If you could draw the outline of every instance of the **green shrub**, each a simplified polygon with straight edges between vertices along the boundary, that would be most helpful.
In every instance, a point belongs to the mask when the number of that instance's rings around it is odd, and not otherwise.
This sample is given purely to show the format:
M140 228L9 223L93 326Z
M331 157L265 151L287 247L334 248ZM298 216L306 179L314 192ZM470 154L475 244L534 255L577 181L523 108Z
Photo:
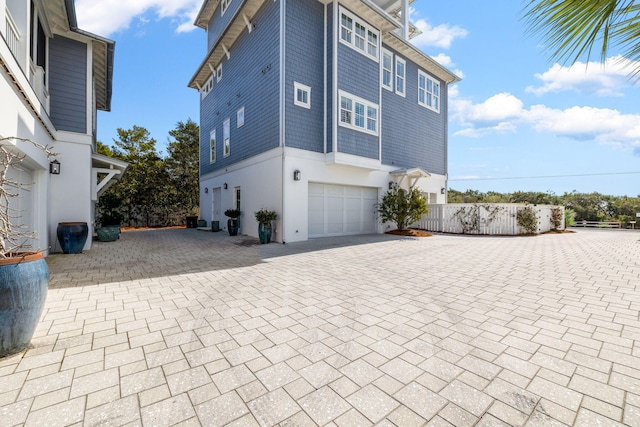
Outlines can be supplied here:
M227 209L224 213L224 215L232 219L237 219L241 215L241 211L237 209Z
M532 206L528 205L523 208L518 209L516 216L517 224L528 234L535 234L538 230L538 225L537 216L535 210Z
M424 214L428 213L427 201L418 189L412 188L407 191L394 184L392 188L383 197L377 207L377 210L383 223L389 221L395 223L398 229L402 231L409 225L421 219Z
M256 219L258 223L263 224L267 224L271 222L272 221L277 219L277 213L274 211L268 210L264 208L263 208L258 211L254 213Z
M565 208L564 212L565 226L566 227L571 227L575 225L575 221L576 213L573 209L569 208Z

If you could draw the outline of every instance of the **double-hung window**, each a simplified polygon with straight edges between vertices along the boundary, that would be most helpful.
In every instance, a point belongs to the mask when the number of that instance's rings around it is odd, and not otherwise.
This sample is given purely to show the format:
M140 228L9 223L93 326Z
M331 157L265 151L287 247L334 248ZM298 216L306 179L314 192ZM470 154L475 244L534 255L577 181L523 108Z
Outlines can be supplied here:
M378 135L378 105L355 96L343 91L339 91L340 103L340 111L339 124L342 126L374 135Z
M226 118L223 123L223 129L224 151L224 157L226 157L230 155L230 118Z
M342 8L340 14L340 41L353 49L378 62L379 40L380 42L379 31L364 21Z
M214 128L210 133L210 163L214 163L216 160L216 129Z
M423 106L436 112L440 112L440 83L431 78L425 73L419 70L418 77L418 103Z
M406 69L406 61L396 56L396 63L395 69L396 73L395 84L395 90L398 95L405 96L406 90L405 91Z
M216 71L216 82L220 82L222 78L222 65L221 63L217 66Z
M388 90L393 91L393 54L383 48L382 53L382 72L381 83L384 88Z

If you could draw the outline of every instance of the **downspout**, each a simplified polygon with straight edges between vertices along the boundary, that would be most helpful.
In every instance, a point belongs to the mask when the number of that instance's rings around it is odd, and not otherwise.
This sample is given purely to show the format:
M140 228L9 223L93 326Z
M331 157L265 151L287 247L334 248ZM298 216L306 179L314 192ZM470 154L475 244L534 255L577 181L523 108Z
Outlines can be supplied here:
M280 0L280 41L279 45L280 63L279 87L280 93L279 105L280 121L280 138L281 160L281 211L281 239L283 244L285 244L285 209L286 205L285 176L286 176L285 153L286 144L285 137L285 106L286 72L285 74L286 56L286 0Z
M324 110L323 115L323 130L324 152L325 156L327 153L327 135L328 137L327 128L327 112L328 108L327 101L327 71L328 67L327 48L327 5L325 2L324 7L324 41L323 64L323 81L324 99L323 106Z
M338 0L333 0L333 33L332 37L333 55L332 73L333 77L332 86L333 97L332 102L333 106L332 113L332 150L336 155L338 152L338 138L337 136L339 116L338 109L339 102L338 97L338 42L337 38L339 33L338 25L340 24L339 17L339 13Z

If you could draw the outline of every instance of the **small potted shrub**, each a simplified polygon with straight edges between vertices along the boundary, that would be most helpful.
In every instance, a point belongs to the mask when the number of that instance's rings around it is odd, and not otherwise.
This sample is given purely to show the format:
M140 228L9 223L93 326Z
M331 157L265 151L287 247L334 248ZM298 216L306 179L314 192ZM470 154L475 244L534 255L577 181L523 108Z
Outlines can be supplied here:
M255 213L255 217L258 222L259 226L258 232L259 238L261 244L265 244L270 243L272 232L272 221L277 220L277 213L273 211L263 208L256 212Z
M224 214L229 218L227 222L227 226L228 230L230 236L234 236L237 235L239 228L239 218L241 214L241 211L237 209L227 209Z
M96 229L96 232L98 240L104 242L109 242L117 240L120 236L120 226L122 221L124 217L121 213L114 211L102 214L100 221L101 227Z

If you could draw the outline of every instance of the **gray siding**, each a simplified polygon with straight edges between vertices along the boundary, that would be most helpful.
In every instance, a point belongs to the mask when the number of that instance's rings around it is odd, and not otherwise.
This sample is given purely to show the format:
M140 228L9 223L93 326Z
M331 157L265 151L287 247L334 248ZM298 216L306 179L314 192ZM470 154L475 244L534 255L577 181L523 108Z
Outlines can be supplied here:
M401 56L406 62L407 69L406 80L406 97L402 97L385 89L382 90L382 163L400 168L420 167L432 173L446 174L447 170L446 146L447 138L447 88L445 83L440 81L441 95L441 104L439 114L418 104L418 65ZM384 46L393 53L395 58L396 52ZM434 79L439 80L428 73Z
M324 57L323 53L324 39L324 6L316 0L297 0L286 2L286 45L285 126L286 130L285 139L287 146L323 153L324 149L323 119L324 111ZM294 105L294 81L311 87L311 110Z
M342 90L379 105L380 76L379 63L340 42L338 37L338 90ZM338 126L338 152L376 159L379 159L379 138L362 132Z
M230 49L230 60L224 58L222 62L222 80L214 85L212 90L201 102L200 123L201 130L200 169L202 175L228 166L279 146L279 2L267 1L253 18L256 27L250 34L245 30ZM226 118L230 118L230 157L223 157L223 123ZM216 127L217 145L217 161L211 165L209 155L209 132ZM243 106L245 110L245 126L237 128L236 111Z
M236 13L247 0L233 0L226 10L224 15L221 17L221 12L220 5L217 7L208 25L207 35L208 37L208 50L210 50L220 37L227 26L231 21Z
M56 129L80 133L87 133L87 44L56 35L50 42L49 63L50 118Z

